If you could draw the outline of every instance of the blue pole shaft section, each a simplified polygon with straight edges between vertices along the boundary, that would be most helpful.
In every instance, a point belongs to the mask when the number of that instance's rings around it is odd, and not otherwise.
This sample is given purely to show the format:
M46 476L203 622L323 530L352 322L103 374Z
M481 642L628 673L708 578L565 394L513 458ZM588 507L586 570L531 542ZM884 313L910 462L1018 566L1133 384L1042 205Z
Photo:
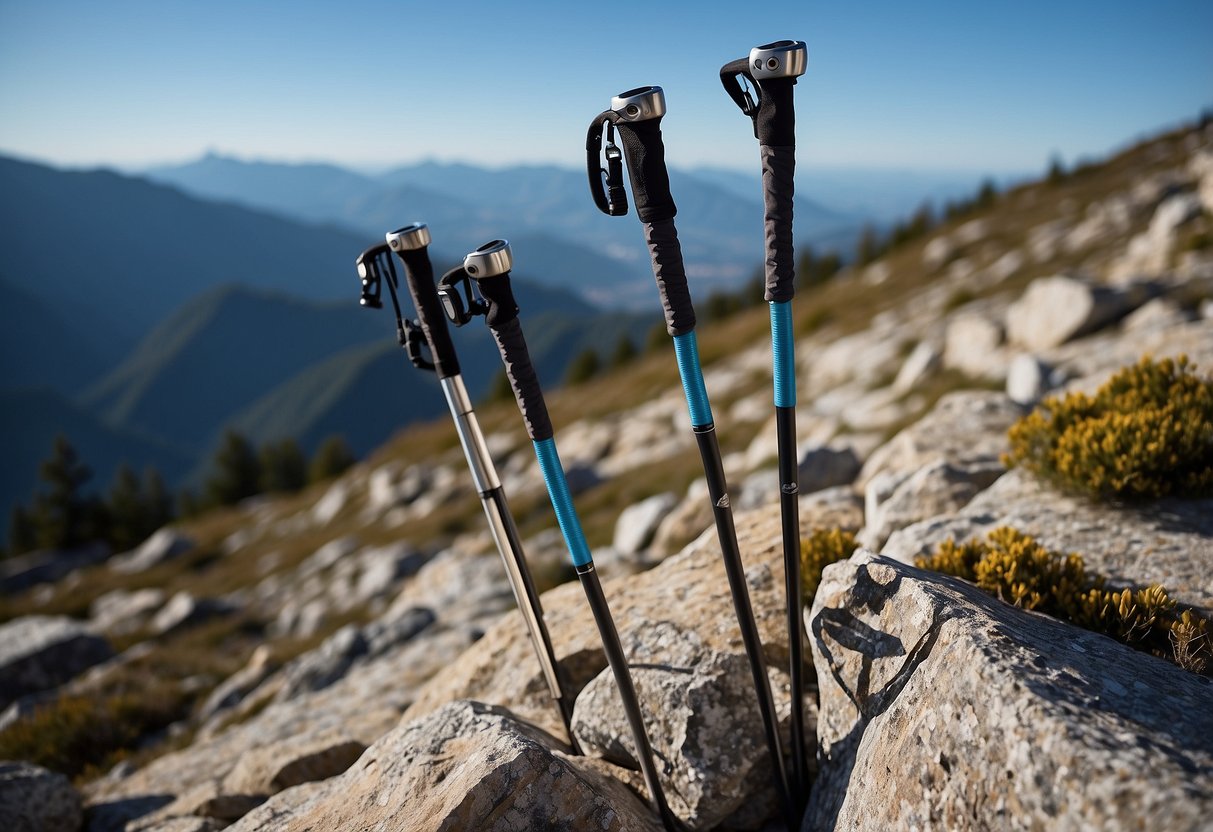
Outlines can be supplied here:
M776 407L796 407L796 388L794 342L791 309L791 301L770 303L770 312L772 347L774 403Z
M575 567L581 567L593 563L571 496L553 437L542 440L534 440L533 444L550 500L557 518L558 524Z
M697 428L707 426L714 422L702 374L695 331L691 331L673 337L677 363L693 427Z

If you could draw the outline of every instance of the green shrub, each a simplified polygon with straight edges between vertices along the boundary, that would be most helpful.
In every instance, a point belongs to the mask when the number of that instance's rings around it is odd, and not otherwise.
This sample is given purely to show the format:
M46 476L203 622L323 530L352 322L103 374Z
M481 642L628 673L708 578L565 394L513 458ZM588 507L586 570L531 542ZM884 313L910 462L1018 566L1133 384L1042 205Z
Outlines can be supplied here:
M1135 365L1120 370L1092 396L1079 393L1047 398L1031 413L1019 420L1009 431L1011 451L1003 460L1010 465L1018 464L1068 489L1085 492L1101 499L1140 499L1171 495L1198 496L1213 493L1213 382L1199 376L1185 357L1154 362L1147 356Z
M142 687L97 696L65 695L36 708L32 714L15 722L0 733L0 759L26 760L72 777L104 769L121 759L148 734L158 731L187 715L189 703L174 685L145 682Z
M1104 578L1088 572L1080 554L1051 552L1030 536L1007 526L988 533L986 541L975 540L959 543L948 539L932 555L916 558L917 566L963 578L1010 604L1045 613L1170 660L1195 673L1205 671L1209 647L1208 622L1191 610L1180 610L1161 585L1138 588L1106 588Z
M817 529L801 540L801 581L806 605L810 605L819 586L823 569L829 564L849 558L858 547L854 533L836 528L831 529Z

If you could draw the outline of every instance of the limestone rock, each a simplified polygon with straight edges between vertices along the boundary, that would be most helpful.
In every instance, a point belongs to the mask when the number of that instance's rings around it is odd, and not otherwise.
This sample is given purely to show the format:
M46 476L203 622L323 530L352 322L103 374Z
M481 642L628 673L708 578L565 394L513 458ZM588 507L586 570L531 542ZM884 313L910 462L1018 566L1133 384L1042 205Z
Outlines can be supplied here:
M233 794L268 795L302 783L327 779L342 773L351 766L366 749L367 745L339 732L300 737L252 748L245 752L223 782L223 792Z
M1013 359L1009 368L1006 385L1006 393L1011 400L1022 405L1031 406L1041 399L1052 386L1053 374L1052 368L1036 357L1029 354L1020 354Z
M108 562L112 570L125 574L136 574L177 557L193 549L196 544L191 538L170 527L164 527L157 531L133 551L115 556Z
M913 390L917 385L938 368L941 363L942 353L937 346L928 341L920 341L904 360L892 385L893 390L899 393L904 393Z
M215 688L199 709L196 717L200 722L208 720L221 711L229 709L237 704L251 691L267 678L274 669L271 651L267 645L261 645L253 653L245 667L235 673Z
M859 539L866 547L879 548L895 530L929 518L959 510L983 489L991 484L1002 472L1002 468L986 467L970 468L954 466L945 461L939 460L904 476L886 472L869 483L865 513L865 527Z
M68 681L83 671L112 657L114 652L106 640L90 632L79 622L60 616L23 616L0 626L0 708L23 696L53 688Z
M0 593L15 593L36 585L60 580L78 569L101 562L110 556L110 548L106 543L94 542L69 550L39 550L0 560Z
M66 777L30 763L0 761L0 827L8 832L78 832L83 820L81 797Z
M1033 281L1022 297L1010 306L1007 312L1007 326L1009 339L1014 343L1032 350L1042 350L1057 346L1112 322L1128 311L1128 299L1124 294L1068 276L1058 275Z
M956 315L949 320L945 333L945 342L943 361L945 367L976 377L996 376L1002 373L1003 360L1001 348L1004 338L1002 327L985 315L967 311Z
M646 724L656 759L664 764L663 780L673 811L695 828L712 828L734 814L757 794L772 798L762 787L772 778L746 656L709 649L695 632L664 621L633 632L625 647L642 708L648 717ZM606 668L578 694L572 727L584 751L632 768L637 767L635 746L611 671ZM788 713L786 673L780 668L770 668L775 696L786 738ZM806 718L811 726L814 708L809 705Z
M819 771L811 796L805 829L1088 829L1202 829L1213 811L1213 696L1209 681L1101 636L1007 605L963 582L862 552L826 569L811 612L810 639L821 688Z
M232 827L232 832L277 832L290 829L375 829L384 832L425 832L429 830L477 829L487 832L523 832L536 829L595 829L603 832L657 830L661 827L643 803L627 788L563 753L559 741L513 718L507 711L473 702L455 702L419 720L404 723L377 741L348 772L297 797L289 789Z
M144 625L150 615L164 604L165 593L161 589L149 587L135 590L116 589L99 596L90 606L90 625L97 630L118 635L134 632Z
M991 479L1003 470L999 458L1006 449L1006 431L1024 411L1002 393L979 391L962 391L943 396L933 409L916 423L905 429L869 456L856 482L857 487L864 488L879 472L886 471L907 475L936 461L942 461L976 476L986 474Z
M602 570L603 588L625 649L641 649L640 630L681 631L698 637L705 655L740 657L740 661L722 659L708 678L712 685L750 685L742 638L732 613L732 603L714 528L708 528L693 544L648 572L618 579ZM421 690L405 718L415 719L458 698L507 704L521 718L563 737L563 728L550 699L523 624L517 615L505 615L486 635ZM777 504L756 511L736 513L736 525L752 603L769 666L774 670L788 664L784 615L781 525ZM566 583L544 594L541 601L566 689L575 694L603 671L606 664L593 619L580 586ZM756 768L765 752L761 732L741 709L720 719L732 725L731 744L759 757L745 764ZM749 794L753 805L774 807L773 788ZM718 734L721 724L714 721L709 726L696 722L687 732ZM801 512L805 529L813 525L812 515ZM687 736L686 748L695 747L699 740ZM646 720L659 718L646 708ZM645 662L631 660L634 667Z
M636 554L651 543L660 523L678 503L677 497L671 493L661 493L636 503L623 510L616 523L612 546L623 555Z
M854 481L861 468L860 460L853 447L839 444L814 446L804 449L800 456L798 464L798 479L799 491L802 495L838 486L845 486Z
M342 478L330 486L322 498L316 502L311 511L311 517L317 525L324 526L331 522L341 511L345 507L350 495L350 488L348 482Z
M1160 582L1181 603L1202 608L1206 614L1213 613L1213 499L1193 500L1167 499L1135 508L1097 503L1082 497L1059 493L1018 467L1006 474L970 502L959 514L930 519L893 533L881 553L910 564L918 554L926 554L949 537L960 541L982 536L998 526L1010 525L1036 538L1051 550L1081 553L1089 569L1104 576L1117 585L1143 585Z
M181 628L192 626L215 616L230 613L233 609L232 605L224 600L211 598L198 598L183 590L175 594L164 607L159 610L149 623L150 630L159 636Z

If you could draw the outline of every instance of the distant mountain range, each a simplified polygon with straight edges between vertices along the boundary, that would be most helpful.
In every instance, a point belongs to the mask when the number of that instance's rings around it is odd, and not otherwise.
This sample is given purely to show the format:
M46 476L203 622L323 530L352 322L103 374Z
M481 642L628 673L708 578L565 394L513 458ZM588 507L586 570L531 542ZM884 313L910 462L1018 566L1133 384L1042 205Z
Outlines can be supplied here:
M274 214L265 209L198 198L173 187L107 171L70 172L0 157L0 362L5 431L0 432L0 534L7 523L7 507L33 493L39 461L48 455L54 436L62 431L77 445L99 488L108 484L119 462L157 466L173 484L197 480L226 425L240 429L256 442L295 436L310 451L327 435L342 433L357 453L366 453L409 422L439 415L446 407L434 379L411 368L394 339L392 316L358 308L354 257L380 236ZM584 348L610 349L624 332L638 342L659 316L653 296L650 313L602 312L578 293L529 281L522 267L514 286L528 326L545 335L532 345L536 364L545 381L557 384L571 358ZM456 333L470 390L479 397L501 363L483 325ZM558 256L580 259L591 280L603 280L614 268L608 259L561 240L523 234L516 239L516 255L546 244ZM452 246L433 252L436 268L450 267L460 249Z
M564 286L598 302L644 308L653 304L650 265L636 217L610 219L597 211L588 193L585 172L552 166L517 166L493 170L471 165L427 162L401 167L373 177L329 165L299 165L246 161L210 154L194 162L149 170L149 178L210 199L221 199L314 222L327 222L376 234L407 221L420 220L429 224L436 240L464 252L487 240L504 236L512 241L519 266L546 284ZM719 175L671 170L671 188L679 208L677 221L689 273L701 290L736 286L753 272L762 259L762 205L756 161L755 174L746 193L734 182L722 186ZM860 216L830 210L802 196L796 203L797 237L820 248L850 249L862 224Z

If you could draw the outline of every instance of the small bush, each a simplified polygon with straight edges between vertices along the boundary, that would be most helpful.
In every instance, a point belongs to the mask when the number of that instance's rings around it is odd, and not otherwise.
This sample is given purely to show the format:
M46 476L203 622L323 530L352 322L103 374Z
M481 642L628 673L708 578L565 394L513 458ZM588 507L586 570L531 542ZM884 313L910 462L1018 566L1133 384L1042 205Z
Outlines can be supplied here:
M858 547L854 533L836 528L832 529L817 529L801 540L801 581L806 605L810 605L819 586L823 569L829 564L849 558Z
M1045 613L1167 659L1198 674L1206 669L1209 651L1208 623L1191 610L1177 610L1177 604L1159 584L1137 589L1105 587L1104 579L1087 571L1081 555L1051 552L1031 537L1013 528L1003 527L990 532L986 541L943 542L932 555L915 559L918 566L963 578L1001 599L1016 606Z
M71 777L102 770L121 759L145 737L186 716L189 704L176 687L153 682L139 690L128 690L99 696L65 695L47 704L38 706L32 714L17 721L0 733L0 759L26 760Z
M1011 450L1003 459L1009 466L1018 464L1068 489L1085 492L1101 499L1143 499L1170 495L1199 496L1213 493L1213 382L1198 376L1185 357L1155 362L1148 357L1116 374L1092 396L1079 393L1047 398L1031 413L1019 420L1009 431Z

